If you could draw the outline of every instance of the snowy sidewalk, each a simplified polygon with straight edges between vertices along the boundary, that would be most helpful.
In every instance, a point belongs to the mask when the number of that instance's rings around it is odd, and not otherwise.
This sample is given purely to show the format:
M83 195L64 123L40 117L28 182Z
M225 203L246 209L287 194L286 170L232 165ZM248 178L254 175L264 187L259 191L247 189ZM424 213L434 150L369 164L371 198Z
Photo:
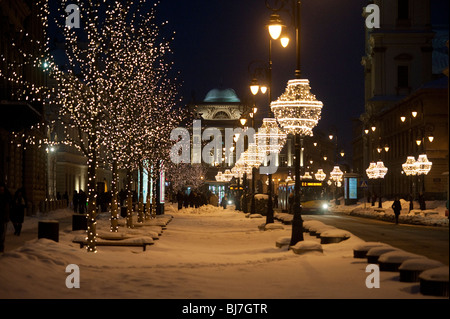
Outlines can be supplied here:
M0 298L55 298L59 298L176 299L325 299L333 298L354 299L443 299L439 297L421 295L418 290L419 284L399 282L397 272L380 272L380 288L366 288L366 271L367 261L353 258L353 247L364 242L355 236L339 243L322 245L323 253L315 252L299 255L288 249L275 247L278 238L291 236L291 225L283 225L283 229L260 231L258 227L266 220L259 218L246 218L244 214L231 209L206 206L196 209L190 208L177 211L174 206L166 205L166 213L175 216L159 239L144 252L141 248L125 247L98 247L98 253L89 253L72 242L75 235L79 235L81 231L72 232L70 228L60 229L60 242L44 239L28 241L23 247L3 254L0 258ZM80 273L80 288L66 288L67 265L78 265ZM97 231L109 230L109 219L107 215L98 219ZM318 238L305 233L305 241L320 242Z

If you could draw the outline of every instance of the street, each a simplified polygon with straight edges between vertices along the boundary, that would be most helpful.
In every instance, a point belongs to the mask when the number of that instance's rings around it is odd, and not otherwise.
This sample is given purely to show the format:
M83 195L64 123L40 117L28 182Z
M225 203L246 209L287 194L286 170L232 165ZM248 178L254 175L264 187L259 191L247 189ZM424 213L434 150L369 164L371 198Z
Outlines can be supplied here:
M389 222L366 218L335 214L329 214L327 215L304 215L312 218L317 219L327 224L343 229L348 230L356 236L366 241L380 241L410 252L426 256L426 257L440 261L447 265L449 264L449 228L402 224L396 225Z

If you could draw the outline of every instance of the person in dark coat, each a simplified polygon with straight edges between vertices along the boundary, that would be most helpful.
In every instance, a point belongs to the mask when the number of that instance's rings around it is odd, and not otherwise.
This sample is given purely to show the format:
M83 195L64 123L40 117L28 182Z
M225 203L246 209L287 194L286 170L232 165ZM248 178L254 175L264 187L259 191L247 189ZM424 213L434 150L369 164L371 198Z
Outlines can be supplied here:
M177 194L176 197L178 204L178 210L182 209L183 207L183 195L180 190Z
M422 192L421 194L420 192L418 200L420 208L420 210L426 210L426 207L425 198Z
M82 190L80 190L79 195L79 204L78 202L79 209L79 213L81 214L85 214L86 212L86 207L87 197L86 193Z
M10 210L11 198L10 194L8 190L4 184L0 184L0 252L4 252L4 244L6 236L7 226L10 216Z
M392 208L394 212L396 224L398 224L398 219L400 214L401 208L402 210L401 204L398 197L396 196L394 201L392 205Z
M21 231L24 220L25 209L27 205L26 200L26 199L23 188L19 188L16 192L14 196L12 204L12 208L10 218L15 230L14 235L20 236Z
M72 202L73 200L73 206L74 212L78 212L79 196L78 192L75 189L74 191Z
M227 208L227 204L228 198L227 200L227 195L225 194L222 199L222 202L221 202L223 209L226 209Z
M69 197L67 191L64 192L66 193L64 193L62 198L64 199L62 200L66 200L66 205L69 206Z

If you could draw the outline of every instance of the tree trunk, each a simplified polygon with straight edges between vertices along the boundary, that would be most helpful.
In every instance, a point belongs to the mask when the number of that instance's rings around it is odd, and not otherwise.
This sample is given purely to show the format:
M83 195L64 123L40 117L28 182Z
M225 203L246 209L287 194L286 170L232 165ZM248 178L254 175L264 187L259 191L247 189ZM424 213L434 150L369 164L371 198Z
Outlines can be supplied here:
M113 232L118 232L118 220L119 216L118 207L118 191L117 187L118 179L118 166L116 161L113 162L112 173L112 180L111 191L112 195L111 202L111 226L110 231Z
M145 219L150 219L151 217L151 191L150 193L151 187L151 177L148 171L147 174L148 178L147 189L146 210Z
M299 242L304 240L303 233L303 229L302 210L300 196L301 193L300 190L301 183L300 178L300 150L302 146L303 142L300 138L299 134L295 134L295 171L294 202L294 214L292 224L292 232L290 246L293 246Z
M143 224L144 220L143 199L143 179L144 181L143 167L142 162L139 166L139 195L138 214L138 222Z
M127 186L127 220L126 224L128 228L132 228L133 226L133 222L132 218L133 210L132 190L132 174L131 169L127 168L127 179L128 177Z
M95 137L91 137L89 144L90 150L92 155L90 159L88 159L88 200L87 219L88 217L87 226L87 252L96 252L96 217L97 213L96 204L96 174L97 156ZM84 205L84 203L80 203L80 205Z

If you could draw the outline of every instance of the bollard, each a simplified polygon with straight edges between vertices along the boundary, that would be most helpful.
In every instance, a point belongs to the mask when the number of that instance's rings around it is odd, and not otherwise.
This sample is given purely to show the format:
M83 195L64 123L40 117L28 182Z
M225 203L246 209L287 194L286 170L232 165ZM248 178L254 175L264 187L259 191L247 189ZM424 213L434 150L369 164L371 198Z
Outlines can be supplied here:
M38 238L45 238L53 240L57 242L59 242L59 222L56 220L48 220L44 221L39 221L38 226Z

